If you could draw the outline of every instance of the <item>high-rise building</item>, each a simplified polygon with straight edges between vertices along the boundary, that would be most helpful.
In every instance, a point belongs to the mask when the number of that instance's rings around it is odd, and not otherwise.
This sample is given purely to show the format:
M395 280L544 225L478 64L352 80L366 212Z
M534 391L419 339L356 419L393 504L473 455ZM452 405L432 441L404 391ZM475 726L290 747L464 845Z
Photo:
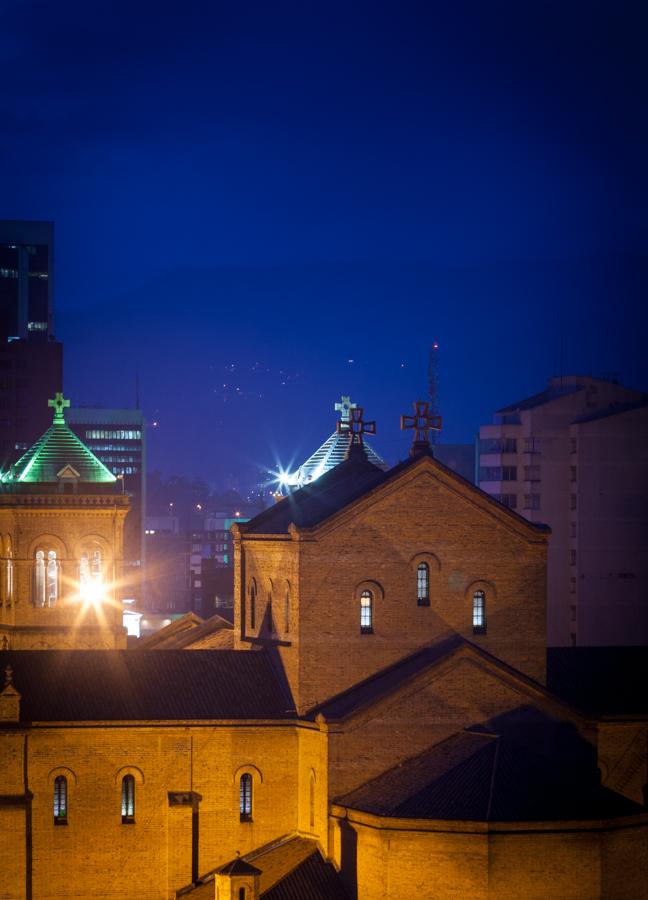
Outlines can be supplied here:
M648 577L648 396L639 391L593 377L570 376L550 379L547 390L498 410L491 424L479 427L479 487L533 523L546 523L552 528L548 558L548 645L614 645L648 643L648 605L640 588Z
M6 467L15 462L49 425L47 399L62 389L62 345L55 340L53 333L53 270L54 230L52 222L0 221L0 465Z
M141 586L144 561L144 531L146 476L146 456L145 423L140 409L114 409L78 407L70 410L67 417L70 428L122 483L123 489L130 497L130 509L125 523L122 598L141 602Z
M52 222L29 221L0 221L0 337L1 341L35 339L45 342L53 332L53 298L54 226Z

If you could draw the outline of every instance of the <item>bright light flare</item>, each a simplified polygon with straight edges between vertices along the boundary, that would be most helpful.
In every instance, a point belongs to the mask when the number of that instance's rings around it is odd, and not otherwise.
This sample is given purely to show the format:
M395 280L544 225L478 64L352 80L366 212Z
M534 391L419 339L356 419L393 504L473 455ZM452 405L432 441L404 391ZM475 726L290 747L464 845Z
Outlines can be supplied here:
M80 596L83 603L96 608L102 606L107 598L107 590L105 585L101 582L94 580L89 580L83 587L80 592Z

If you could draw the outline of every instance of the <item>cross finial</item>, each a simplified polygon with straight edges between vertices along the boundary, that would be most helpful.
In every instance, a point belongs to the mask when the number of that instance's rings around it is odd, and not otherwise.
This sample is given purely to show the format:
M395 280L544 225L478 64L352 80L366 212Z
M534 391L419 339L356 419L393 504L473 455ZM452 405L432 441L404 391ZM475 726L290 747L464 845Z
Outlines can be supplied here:
M5 687L13 686L13 669L9 664L5 669Z
M351 402L350 396L341 395L341 401L334 404L335 410L341 413L340 422L348 426L350 415L350 410L357 408L357 404Z
M48 400L48 406L55 409L53 423L64 423L64 417L63 410L70 407L70 401L64 398L62 392L56 392L54 399Z
M442 420L441 416L431 415L429 410L430 404L426 401L417 401L413 403L414 414L410 416L402 415L400 424L401 430L413 429L415 433L413 444L410 450L410 455L415 456L422 452L428 450L430 446L429 435L429 430L440 431L442 426Z
M364 456L363 437L364 434L376 434L376 426L375 421L367 422L363 420L363 407L354 406L349 408L349 417L347 423L340 420L337 423L336 429L338 434L350 434L350 440L346 456L347 460L357 449Z

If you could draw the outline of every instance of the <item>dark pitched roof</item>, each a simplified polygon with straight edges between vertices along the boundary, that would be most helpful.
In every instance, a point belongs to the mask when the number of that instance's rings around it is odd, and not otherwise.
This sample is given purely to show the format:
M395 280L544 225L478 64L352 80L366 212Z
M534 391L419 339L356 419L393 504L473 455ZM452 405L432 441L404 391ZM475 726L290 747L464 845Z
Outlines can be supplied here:
M214 882L216 874L259 874L260 896L266 900L350 900L334 866L324 859L315 840L298 835L286 835L249 853L243 858L236 859L217 869L210 871L200 878L198 883L190 885L178 892L178 896L186 897L190 900L206 900L214 897Z
M565 647L547 648L547 687L555 694L567 702L591 714L598 715L648 715L648 646L631 647Z
M573 420L575 424L583 424L627 413L648 406L648 399L645 394L642 399L631 403L621 404L602 409L590 414L579 417Z
M216 869L214 874L243 875L260 875L261 873L259 869L248 863L243 858L237 857Z
M286 533L290 523L294 523L297 527L312 527L335 513L389 477L385 472L365 459L352 458L344 461L327 472L314 482L292 493L248 522L240 526L242 533L275 534Z
M553 748L551 741L537 741L537 734L491 734L472 731L458 733L418 756L390 770L336 801L341 805L386 817L480 821L550 821L606 818L641 813L641 806L614 792L601 787L593 749L574 732L567 741L561 736ZM565 725L547 721L546 728L565 731ZM552 748L554 752L545 752L546 747Z
M451 635L446 639L435 644L424 648L402 659L343 692L325 701L312 709L307 715L314 717L320 713L330 720L342 719L366 705L371 703L388 694L404 682L433 664L450 655L459 648L470 643L458 635Z
M531 409L560 398L583 390L583 385L577 384L567 384L563 385L551 385L543 391L537 394L497 410L498 414L520 411Z
M418 464L424 459L431 459L438 468L451 479L460 482L500 514L515 521L526 529L545 533L551 530L547 526L531 523L523 517L499 503L472 483L436 459L431 449L414 457L410 457L384 472L365 459L356 457L346 460L323 475L313 483L298 490L240 526L241 534L286 534L290 524L304 528L314 527L332 516L380 485L397 477L404 471Z
M4 651L0 653L0 666L12 665L14 685L21 694L21 721L62 721L289 718L296 716L292 700L264 651L204 650L187 651L181 650L140 651L134 650L90 651L40 650L36 651Z
M345 890L339 874L331 863L324 860L319 851L315 851L273 887L261 894L262 900L349 900L349 896Z

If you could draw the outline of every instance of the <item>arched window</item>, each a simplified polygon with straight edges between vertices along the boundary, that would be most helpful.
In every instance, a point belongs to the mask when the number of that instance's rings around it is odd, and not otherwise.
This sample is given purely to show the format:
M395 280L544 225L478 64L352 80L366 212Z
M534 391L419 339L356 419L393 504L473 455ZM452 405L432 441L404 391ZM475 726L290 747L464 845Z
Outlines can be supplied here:
M47 607L53 607L56 603L59 592L59 564L56 555L56 551L50 550L47 555L46 583Z
M34 606L41 607L45 606L46 586L45 552L41 550L37 550L35 556L33 594L33 602Z
M67 825L67 777L60 775L54 779L53 809L54 825Z
M284 604L284 621L285 627L284 629L286 634L290 634L290 617L291 613L290 604L290 589L288 586L286 589Z
M246 900L246 888L244 887L240 887L239 889L238 896L239 900Z
M362 634L366 634L373 633L373 593L368 590L363 590L360 597L360 630Z
M240 778L239 804L240 806L240 822L246 822L252 821L252 775L248 773L243 773Z
M82 597L92 593L94 588L102 584L103 576L103 563L101 550L95 549L90 552L84 551L81 555L79 566L79 592Z
M429 590L430 584L430 574L429 565L425 562L420 562L417 567L417 601L419 606L430 606L430 594Z
M250 626L253 630L256 626L256 585L254 581L253 581L250 587Z
M11 605L13 599L14 579L14 575L13 560L10 554L6 561L6 599L7 605Z
M314 830L315 820L315 778L313 773L311 773L309 787L309 826L311 830Z
M135 777L131 774L127 774L122 778L121 808L122 824L132 824L135 820Z
M473 610L472 614L473 624L473 634L486 634L486 596L484 590L478 590L473 593Z

